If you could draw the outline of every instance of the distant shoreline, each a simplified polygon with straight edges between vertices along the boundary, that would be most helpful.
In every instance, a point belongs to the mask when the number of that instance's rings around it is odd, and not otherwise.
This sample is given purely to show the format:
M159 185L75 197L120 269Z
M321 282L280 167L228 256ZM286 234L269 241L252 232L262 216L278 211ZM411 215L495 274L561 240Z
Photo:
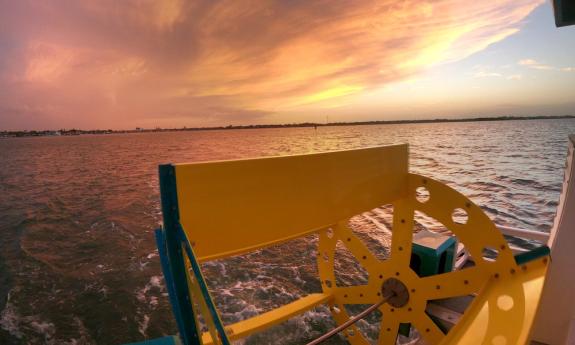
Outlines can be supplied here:
M449 119L407 120L388 120L366 121L348 122L316 123L308 122L304 123L282 124L221 126L213 127L193 127L171 128L156 128L152 129L138 128L131 130L114 130L110 129L104 130L100 129L92 130L69 129L53 130L8 131L0 131L0 138L25 137L54 136L69 136L95 134L115 134L138 133L163 132L190 131L226 130L233 129L251 129L274 128L291 128L341 126L383 125L406 124L466 122L500 121L523 120L574 119L575 115L562 115L560 116L514 116L484 117Z

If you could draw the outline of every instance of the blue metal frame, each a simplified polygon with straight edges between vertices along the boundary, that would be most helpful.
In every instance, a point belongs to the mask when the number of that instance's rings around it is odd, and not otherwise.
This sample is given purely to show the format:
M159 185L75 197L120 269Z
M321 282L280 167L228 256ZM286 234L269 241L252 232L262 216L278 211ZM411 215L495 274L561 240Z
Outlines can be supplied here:
M175 169L173 165L159 165L160 189L163 219L163 232L156 232L157 240L159 237L158 246L159 252L161 256L164 249L166 249L162 259L162 268L165 276L173 312L177 323L181 339L184 345L197 345L201 344L200 336L193 312L193 309L188 287L186 271L181 242L178 234L179 220L179 211L178 207Z
M182 345L180 339L176 336L168 336L160 338L159 338L132 343L124 344L125 345Z
M175 167L169 164L159 166L161 200L163 217L163 229L156 230L156 239L163 272L173 311L178 327L182 341L184 345L201 345L201 337L197 326L188 285L186 267L184 259L184 251L190 262L194 277L198 283L202 295L196 298L203 298L210 314L203 317L211 317L219 336L219 341L224 345L229 345L230 343L214 303L209 294L209 290L201 272L201 268L180 222L176 183Z
M167 253L166 243L164 231L161 229L156 229L155 232L156 242L160 259L160 261L166 285L171 306L172 306L178 329L183 329L184 327L183 321L179 313L175 311L179 310L178 300L174 297L176 296L175 291L174 282Z

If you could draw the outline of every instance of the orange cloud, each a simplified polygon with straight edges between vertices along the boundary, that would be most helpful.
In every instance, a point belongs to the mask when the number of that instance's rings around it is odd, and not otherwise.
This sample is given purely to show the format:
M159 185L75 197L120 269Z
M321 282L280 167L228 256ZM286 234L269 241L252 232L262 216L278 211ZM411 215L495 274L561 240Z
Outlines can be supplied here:
M214 1L152 0L100 1L92 0L65 2L47 0L41 3L15 2L7 5L0 18L6 30L0 31L0 46L12 47L0 52L0 116L14 124L29 121L52 123L59 121L69 126L112 127L204 125L255 122L273 122L273 114L297 111L312 105L317 109L329 108L356 94L390 83L410 78L432 65L462 59L518 31L523 19L544 0L465 2L453 0L437 1L406 1L384 0L377 3L351 0L325 1Z

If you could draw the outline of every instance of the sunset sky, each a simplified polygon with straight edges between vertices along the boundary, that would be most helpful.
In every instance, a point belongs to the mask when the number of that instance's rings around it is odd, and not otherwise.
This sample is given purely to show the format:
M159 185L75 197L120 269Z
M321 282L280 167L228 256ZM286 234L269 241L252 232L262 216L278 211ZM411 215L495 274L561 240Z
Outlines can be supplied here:
M82 128L181 127L306 122L383 120L514 115L554 115L575 114L575 27L555 28L551 3L542 0L430 1L405 0L362 1L358 0L290 1L76 0L0 1L0 130Z

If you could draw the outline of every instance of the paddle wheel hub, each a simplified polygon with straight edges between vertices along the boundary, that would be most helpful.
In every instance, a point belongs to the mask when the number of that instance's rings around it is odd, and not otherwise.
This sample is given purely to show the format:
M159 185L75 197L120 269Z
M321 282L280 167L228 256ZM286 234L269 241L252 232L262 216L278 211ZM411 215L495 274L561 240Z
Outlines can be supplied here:
M400 308L406 305L409 301L409 292L407 288L403 282L398 279L394 278L389 278L382 283L381 292L382 296L388 296L387 303L396 308Z

